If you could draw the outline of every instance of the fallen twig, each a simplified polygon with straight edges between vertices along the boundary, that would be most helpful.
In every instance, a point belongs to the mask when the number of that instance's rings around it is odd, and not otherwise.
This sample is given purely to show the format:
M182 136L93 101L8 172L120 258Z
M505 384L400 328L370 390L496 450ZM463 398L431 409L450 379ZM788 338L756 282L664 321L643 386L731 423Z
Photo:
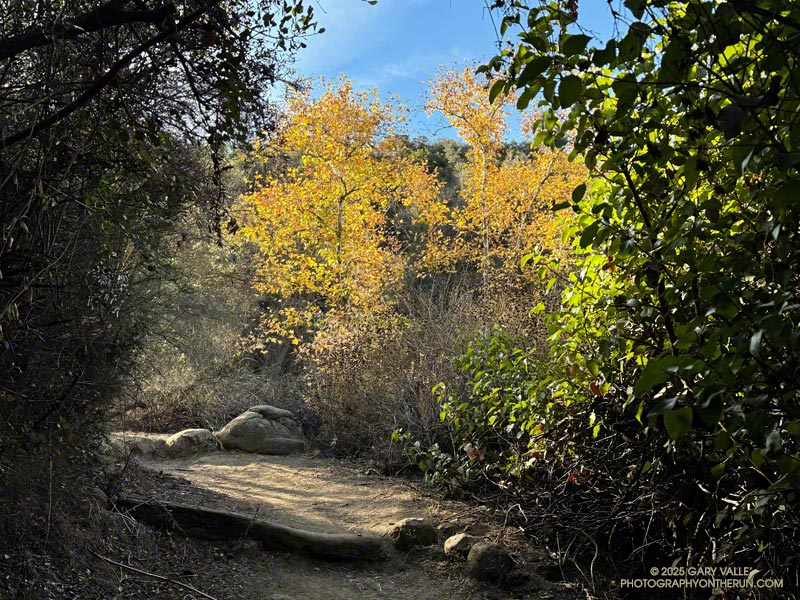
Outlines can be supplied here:
M122 563L113 560L103 556L91 550L88 551L96 557L108 563L158 580L167 582L178 586L209 600L217 600L216 598L197 589L189 585L171 578L160 575Z

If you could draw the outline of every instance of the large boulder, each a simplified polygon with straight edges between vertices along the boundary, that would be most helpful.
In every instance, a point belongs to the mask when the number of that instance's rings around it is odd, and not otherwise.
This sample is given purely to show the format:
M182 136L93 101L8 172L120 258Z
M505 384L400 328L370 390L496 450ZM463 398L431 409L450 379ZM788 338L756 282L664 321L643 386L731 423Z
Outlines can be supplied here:
M218 441L214 435L208 429L186 429L170 436L165 441L164 451L167 456L172 457L185 457L219 450L220 446Z
M485 542L479 542L474 544L468 554L466 568L468 574L481 581L507 582L514 567L514 562L509 553L501 545Z
M435 545L438 541L438 532L432 525L422 518L406 518L395 524L388 532L387 536L398 550L409 550L414 547Z
M264 454L285 455L303 451L305 446L299 427L291 411L281 409L268 405L260 405L253 407L235 418L214 434L221 444L223 448L229 450L233 449Z

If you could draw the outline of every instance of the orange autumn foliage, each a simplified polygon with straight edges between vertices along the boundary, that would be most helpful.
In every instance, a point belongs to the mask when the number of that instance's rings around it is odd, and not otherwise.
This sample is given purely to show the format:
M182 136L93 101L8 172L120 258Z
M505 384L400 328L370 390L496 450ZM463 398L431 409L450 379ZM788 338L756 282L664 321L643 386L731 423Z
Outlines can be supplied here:
M586 179L586 171L582 164L568 161L567 153L538 147L532 157L500 161L504 137L508 130L508 110L515 100L513 95L500 96L490 103L487 87L469 67L458 71L451 68L442 72L432 81L426 109L429 113L442 112L469 147L466 178L461 194L461 202L446 206L439 201L420 208L420 218L428 227L429 238L425 261L431 268L450 268L459 261L471 263L480 269L486 282L489 273L499 265L504 268L517 266L520 258L534 247L561 254L567 251L561 239L564 221L551 210L552 206L568 200L574 187ZM454 229L456 236L444 233Z
M283 307L272 315L266 330L297 342L296 331L334 316L346 319L355 314L380 310L390 293L399 286L405 263L393 240L386 235L387 213L395 203L428 202L438 194L438 182L421 164L402 149L393 134L403 120L402 109L389 102L380 102L376 91L364 92L354 90L351 83L345 79L328 85L318 100L305 93L297 93L289 99L287 118L275 133L257 145L256 156L285 166L275 174L258 178L253 192L242 197L237 208L242 214L242 238L256 244L262 257L255 277L255 288L285 301ZM305 300L290 304L284 300L297 297Z

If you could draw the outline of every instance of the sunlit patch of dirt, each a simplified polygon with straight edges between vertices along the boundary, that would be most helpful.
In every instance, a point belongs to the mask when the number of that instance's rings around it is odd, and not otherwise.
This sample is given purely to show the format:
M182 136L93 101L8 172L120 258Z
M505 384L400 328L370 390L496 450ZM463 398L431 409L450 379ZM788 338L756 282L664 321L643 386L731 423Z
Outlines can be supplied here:
M262 519L307 530L322 532L369 532L381 535L394 523L406 517L425 517L440 528L442 540L451 533L466 531L514 546L519 557L519 542L487 508L442 499L424 486L401 479L382 476L362 465L304 455L278 457L231 452L222 452L184 459L139 458L147 475L125 490L170 501L236 511ZM218 545L221 559L226 561L224 594L214 597L249 600L317 600L322 598L343 600L396 598L430 600L457 598L465 600L517 598L547 599L580 597L571 587L544 581L534 575L528 583L512 591L470 579L464 574L463 565L446 558L440 545L400 554L387 546L387 556L364 564L328 563L289 553L264 552L256 543L247 542ZM211 573L218 573L222 564L209 566ZM195 565L194 572L202 574L205 565ZM201 545L209 542L194 540L186 543Z

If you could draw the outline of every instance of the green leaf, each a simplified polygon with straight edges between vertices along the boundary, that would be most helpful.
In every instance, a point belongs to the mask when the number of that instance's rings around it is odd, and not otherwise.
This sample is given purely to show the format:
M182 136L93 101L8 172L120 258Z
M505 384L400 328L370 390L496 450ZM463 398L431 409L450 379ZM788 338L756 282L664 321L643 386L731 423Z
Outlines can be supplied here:
M684 81L692 63L692 55L691 46L685 38L681 37L672 37L663 53L658 78L659 83L674 84L679 84Z
M638 422L643 424L642 418L644 407L644 401L640 401L635 417Z
M670 397L662 400L652 407L650 411L648 411L648 417L655 417L663 414L673 409L677 401L677 397Z
M639 85L635 79L628 77L614 81L612 88L619 102L623 104L632 104L636 99L639 93Z
M595 51L592 57L592 62L596 67L601 67L612 63L616 57L616 53L617 45L615 40L610 40L606 45L604 49Z
M637 21L632 23L625 37L618 45L619 51L619 59L626 62L635 60L641 56L643 47L648 37L652 30L649 26L641 22Z
M570 75L562 79L558 89L559 101L562 108L568 108L577 102L583 91L583 85L580 77L574 75Z
M576 187L573 191L571 195L572 201L573 203L578 204L583 198L586 192L587 188L586 184L582 183Z
M777 156L777 160L778 166L782 169L787 170L791 168L800 163L800 152L791 152L787 153L779 153Z
M656 358L649 361L640 375L634 387L634 394L640 396L648 392L657 386L669 380L672 376L665 368L665 360ZM650 414L659 414L651 412Z
M636 19L641 19L644 14L644 10L647 4L646 0L625 0L624 4L626 8L628 8Z
M676 440L686 434L691 428L693 416L693 412L691 407L685 407L664 413L664 422L667 432L671 439Z
M744 174L755 152L755 148L751 147L742 160L741 159L740 167L742 174Z
M779 452L783 449L783 441L781 437L780 432L776 429L771 432L767 437L765 444L765 451L774 453Z
M489 99L490 103L494 103L495 100L501 92L505 90L506 83L503 79L498 80L491 86L489 94Z
M532 89L526 89L518 98L516 104L517 110L525 110L528 106L530 101L534 95Z
M743 124L747 117L747 113L737 104L733 103L728 105L719 111L717 118L719 125L727 139L732 139L741 133Z
M527 85L532 81L537 78L553 64L552 59L546 56L538 56L533 58L526 64L516 81L517 87L522 87Z
M751 452L750 459L753 465L758 469L760 469L764 461L764 454L759 450Z
M567 57L582 53L585 49L588 43L592 39L589 35L579 34L571 35L567 34L562 40L561 47L561 52Z
M800 438L800 420L796 420L785 424L784 427L787 432L796 437Z
M599 226L599 222L595 221L584 229L579 241L580 248L586 248L591 245L595 238L597 234Z
M520 267L523 268L532 260L534 259L534 254L530 253L523 256L520 261Z
M754 356L755 358L759 358L760 354L760 347L763 334L763 329L761 329L751 336L750 341L749 348L750 354Z
M714 441L714 449L717 451L724 451L728 449L731 445L731 438L727 431L721 429L715 436Z

